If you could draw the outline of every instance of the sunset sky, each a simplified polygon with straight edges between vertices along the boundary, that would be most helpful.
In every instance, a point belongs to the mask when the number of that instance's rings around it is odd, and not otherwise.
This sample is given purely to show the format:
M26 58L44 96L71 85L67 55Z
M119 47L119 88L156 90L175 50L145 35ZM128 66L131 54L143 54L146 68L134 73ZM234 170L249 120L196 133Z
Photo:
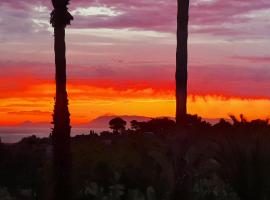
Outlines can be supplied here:
M67 67L69 100L72 124L86 123L101 115L136 115L153 117L160 116L175 116L174 83L176 39L176 0L71 0L70 10L75 19L67 29ZM242 113L249 119L270 117L270 0L191 0L190 19L189 54L188 113L197 114L205 118L227 118L229 114L238 115ZM49 23L49 15L52 8L50 0L0 0L0 126L20 124L25 121L40 122L51 122L55 91L54 80L54 70L53 31Z

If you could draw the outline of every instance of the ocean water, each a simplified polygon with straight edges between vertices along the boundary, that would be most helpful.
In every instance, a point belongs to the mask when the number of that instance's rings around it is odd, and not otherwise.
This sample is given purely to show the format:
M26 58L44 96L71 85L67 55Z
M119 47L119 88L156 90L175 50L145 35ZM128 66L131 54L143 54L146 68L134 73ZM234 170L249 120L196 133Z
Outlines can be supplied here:
M3 127L0 131L0 137L2 142L5 143L15 143L19 142L23 138L35 135L36 136L39 138L44 138L49 137L49 135L51 132L51 128L20 128L19 130L17 129L5 128L4 130ZM89 134L90 130L92 130L98 133L108 130L109 129L101 128L78 128L76 127L71 129L71 136L74 136L82 134Z

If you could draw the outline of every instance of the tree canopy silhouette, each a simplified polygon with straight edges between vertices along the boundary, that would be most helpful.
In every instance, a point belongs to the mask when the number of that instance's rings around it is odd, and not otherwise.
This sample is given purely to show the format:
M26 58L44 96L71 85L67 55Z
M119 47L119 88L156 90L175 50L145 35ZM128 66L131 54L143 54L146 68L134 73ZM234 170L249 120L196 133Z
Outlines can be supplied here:
M119 133L123 131L124 129L125 131L125 127L127 123L126 122L126 121L119 117L117 117L109 121L110 128L116 133Z

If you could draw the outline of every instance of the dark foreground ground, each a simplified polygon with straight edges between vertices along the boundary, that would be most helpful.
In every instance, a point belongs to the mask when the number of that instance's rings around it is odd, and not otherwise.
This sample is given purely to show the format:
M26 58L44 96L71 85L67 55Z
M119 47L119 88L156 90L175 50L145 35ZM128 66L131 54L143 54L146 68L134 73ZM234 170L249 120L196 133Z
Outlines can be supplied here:
M104 132L98 135L93 132L72 138L71 146L72 156L72 188L73 198L77 200L95 199L100 200L229 200L270 200L270 127L267 120L255 120L248 123L242 116L239 121L232 116L232 123L221 120L218 124L212 125L202 121L198 116L190 116L185 126L180 129L175 128L174 122L168 119L154 119L148 122L132 122L132 130L117 130L113 132ZM0 143L0 200L30 200L34 199L49 200L53 197L52 148L50 139L39 139L33 136L25 139L16 144L8 145Z

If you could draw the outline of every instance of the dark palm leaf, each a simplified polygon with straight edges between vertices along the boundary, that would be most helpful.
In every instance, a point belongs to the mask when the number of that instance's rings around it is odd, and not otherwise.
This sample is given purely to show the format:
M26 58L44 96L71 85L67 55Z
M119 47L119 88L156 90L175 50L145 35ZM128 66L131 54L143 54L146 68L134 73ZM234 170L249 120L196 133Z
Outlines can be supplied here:
M73 20L73 16L68 12L68 5L70 0L52 0L52 2L54 9L51 13L50 22L51 23L53 27L62 26L66 27L64 26L70 25L71 20Z

